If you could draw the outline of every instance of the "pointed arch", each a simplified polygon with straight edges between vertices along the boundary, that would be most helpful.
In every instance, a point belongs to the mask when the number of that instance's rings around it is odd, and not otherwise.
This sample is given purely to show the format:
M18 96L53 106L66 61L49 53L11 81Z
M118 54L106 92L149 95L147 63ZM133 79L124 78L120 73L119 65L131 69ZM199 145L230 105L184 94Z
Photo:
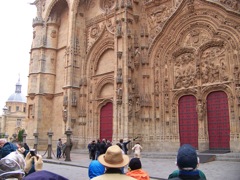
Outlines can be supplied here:
M61 11L67 7L69 10L69 5L68 1L64 0L55 0L50 3L46 12L45 21L47 21L49 17L50 17L52 12L54 11L60 13L61 13ZM59 15L60 14L57 14L57 18Z

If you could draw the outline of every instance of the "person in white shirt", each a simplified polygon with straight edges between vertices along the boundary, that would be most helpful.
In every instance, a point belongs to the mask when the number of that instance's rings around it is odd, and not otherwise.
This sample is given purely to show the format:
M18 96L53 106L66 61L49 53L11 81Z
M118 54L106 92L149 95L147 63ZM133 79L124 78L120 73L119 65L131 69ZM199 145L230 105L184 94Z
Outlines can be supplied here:
M132 148L132 149L134 152L134 157L139 158L140 158L141 152L143 148L142 147L138 141Z

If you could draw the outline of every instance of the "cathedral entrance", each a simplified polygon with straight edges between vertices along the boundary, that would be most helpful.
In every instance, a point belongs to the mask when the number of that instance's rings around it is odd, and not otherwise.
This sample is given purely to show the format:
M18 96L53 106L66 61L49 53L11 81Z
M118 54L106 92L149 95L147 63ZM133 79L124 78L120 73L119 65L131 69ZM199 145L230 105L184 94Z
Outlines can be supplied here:
M212 150L229 150L230 148L230 129L229 118L228 99L226 93L225 93L221 91L217 91L217 92L210 93L207 98L207 113L208 123L209 143L209 149Z
M178 105L179 115L179 125L180 141L180 145L186 144L190 144L197 149L198 149L198 121L196 107L196 99L195 97L191 95L187 95L180 98Z
M100 113L100 139L102 139L104 138L108 140L112 141L113 125L113 104L110 102L108 103L101 108Z

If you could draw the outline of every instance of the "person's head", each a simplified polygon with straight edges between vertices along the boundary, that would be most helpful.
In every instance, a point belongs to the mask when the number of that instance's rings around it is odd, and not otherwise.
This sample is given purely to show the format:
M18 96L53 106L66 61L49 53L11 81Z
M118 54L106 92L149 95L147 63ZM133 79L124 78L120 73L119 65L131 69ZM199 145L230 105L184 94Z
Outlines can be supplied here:
M123 139L120 139L119 142L122 143L123 143Z
M126 166L129 162L129 157L126 155L122 153L122 151L119 146L115 145L109 146L105 154L103 154L98 157L98 161L107 168L120 168Z
M0 148L2 148L7 141L5 138L1 138L0 141Z
M140 169L142 168L142 166L141 162L139 158L132 158L129 163L128 168L130 171Z
M22 179L22 178L24 175L25 174L24 171L17 162L12 159L6 158L4 158L0 160L0 179Z
M59 138L59 141L61 141L61 138Z
M19 166L21 169L24 169L25 165L25 161L24 156L21 152L17 151L13 151L15 152L12 152L3 158L3 159L7 159L15 161Z
M91 179L100 175L104 174L105 170L105 167L97 160L92 160L89 166L88 171L88 175L90 179Z
M184 170L193 170L197 168L199 161L198 159L196 150L192 146L188 144L184 144L179 148L177 156L177 165L179 169Z

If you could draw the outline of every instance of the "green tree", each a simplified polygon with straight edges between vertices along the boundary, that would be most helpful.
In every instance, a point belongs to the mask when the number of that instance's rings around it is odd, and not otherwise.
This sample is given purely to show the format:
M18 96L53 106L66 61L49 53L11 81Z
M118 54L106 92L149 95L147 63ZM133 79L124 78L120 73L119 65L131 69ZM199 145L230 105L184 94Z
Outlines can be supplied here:
M19 131L18 134L18 141L23 142L23 135L25 131L24 129L23 129Z

